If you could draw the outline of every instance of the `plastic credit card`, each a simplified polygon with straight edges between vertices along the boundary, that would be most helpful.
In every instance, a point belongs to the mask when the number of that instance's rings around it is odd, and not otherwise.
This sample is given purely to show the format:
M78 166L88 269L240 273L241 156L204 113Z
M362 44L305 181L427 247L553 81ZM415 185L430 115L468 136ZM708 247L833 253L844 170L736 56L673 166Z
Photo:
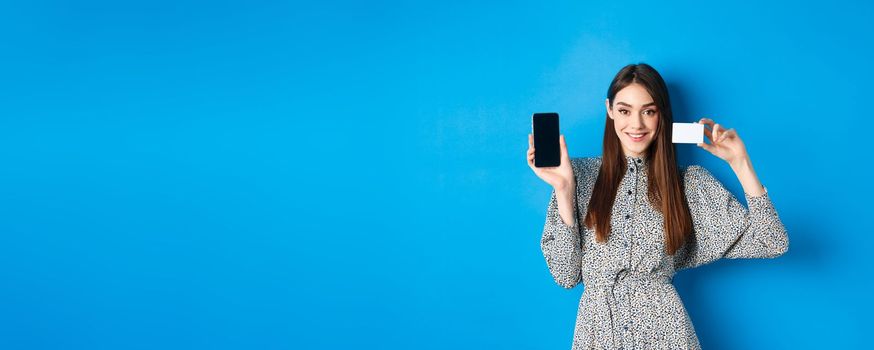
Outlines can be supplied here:
M672 136L672 143L691 143L695 144L699 143L703 143L704 133L704 125L697 123L673 123Z

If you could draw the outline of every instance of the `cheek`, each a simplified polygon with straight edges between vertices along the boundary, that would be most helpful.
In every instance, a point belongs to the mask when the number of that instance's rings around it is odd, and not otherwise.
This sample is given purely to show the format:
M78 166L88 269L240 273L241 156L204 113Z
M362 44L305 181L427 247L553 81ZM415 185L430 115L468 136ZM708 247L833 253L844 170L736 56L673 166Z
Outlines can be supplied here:
M620 139L622 139L623 135L624 135L623 130L625 127L625 125L621 123L614 123L614 126L615 132Z
M617 118L613 120L614 126L614 127L617 131L621 131L625 126L625 124L621 118Z
M619 120L617 119L613 119L614 128L618 133L622 128L622 126Z
M658 124L659 118L657 117L655 117L650 119L647 124L647 128L651 130L656 130L658 126L659 122Z

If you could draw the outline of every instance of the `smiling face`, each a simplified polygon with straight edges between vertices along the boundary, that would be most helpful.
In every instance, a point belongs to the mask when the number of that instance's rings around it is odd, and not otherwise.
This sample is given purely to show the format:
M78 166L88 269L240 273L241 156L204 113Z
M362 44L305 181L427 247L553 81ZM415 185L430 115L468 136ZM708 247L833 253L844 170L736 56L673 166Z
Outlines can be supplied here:
M641 85L636 83L627 86L616 93L612 107L608 98L605 102L609 118L613 120L614 127L621 144L623 152L627 156L642 157L654 139L657 130L659 118L659 112L655 103L646 89Z

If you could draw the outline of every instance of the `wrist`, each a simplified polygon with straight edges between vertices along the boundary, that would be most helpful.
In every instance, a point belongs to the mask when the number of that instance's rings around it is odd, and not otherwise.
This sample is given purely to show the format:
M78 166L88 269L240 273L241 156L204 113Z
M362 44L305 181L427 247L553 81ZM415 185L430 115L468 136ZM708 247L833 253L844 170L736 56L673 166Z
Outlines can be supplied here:
M567 185L562 186L559 188L554 188L556 195L558 199L569 198L573 198L575 197L576 187L575 189L575 184L572 183Z
M734 172L739 174L744 172L748 172L752 170L752 164L750 158L746 155L728 163Z
M742 157L742 158L730 164L732 169L740 181L745 193L751 196L756 197L760 196L765 193L764 188L754 170L749 157Z

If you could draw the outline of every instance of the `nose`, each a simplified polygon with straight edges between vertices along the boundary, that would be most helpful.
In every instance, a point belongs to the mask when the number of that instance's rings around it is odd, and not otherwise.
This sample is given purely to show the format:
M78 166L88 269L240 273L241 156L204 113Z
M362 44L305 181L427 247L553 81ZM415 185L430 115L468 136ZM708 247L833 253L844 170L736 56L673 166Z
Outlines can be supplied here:
M635 129L642 129L644 125L643 116L638 115L633 117L632 117L630 121L629 122L629 126Z

